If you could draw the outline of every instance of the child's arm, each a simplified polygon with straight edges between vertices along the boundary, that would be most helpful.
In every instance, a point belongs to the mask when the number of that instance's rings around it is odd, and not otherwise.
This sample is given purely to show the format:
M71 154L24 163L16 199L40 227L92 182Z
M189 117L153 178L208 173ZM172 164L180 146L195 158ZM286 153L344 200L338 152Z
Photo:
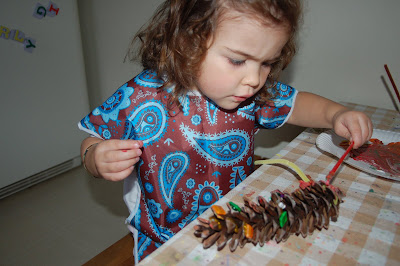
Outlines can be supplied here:
M330 100L314 94L305 92L299 92L296 99L293 112L288 121L288 123L306 127L333 128L338 135L354 141L354 148L356 149L370 139L372 134L373 128L371 120L368 116L361 112L349 110L344 106Z
M124 179L130 175L134 168L134 166L139 160L142 153L141 149L143 145L142 141L130 140L116 140L118 139L104 140L93 137L89 137L81 142L81 157L84 164L89 173L96 177L98 177L113 181L119 181Z

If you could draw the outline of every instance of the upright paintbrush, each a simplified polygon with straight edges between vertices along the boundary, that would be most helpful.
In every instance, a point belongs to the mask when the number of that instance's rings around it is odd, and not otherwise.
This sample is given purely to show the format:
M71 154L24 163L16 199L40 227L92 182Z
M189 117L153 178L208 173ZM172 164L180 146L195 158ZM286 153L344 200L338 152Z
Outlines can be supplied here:
M386 71L392 85L398 99L400 105L400 94L394 81L387 65L385 63L384 67Z

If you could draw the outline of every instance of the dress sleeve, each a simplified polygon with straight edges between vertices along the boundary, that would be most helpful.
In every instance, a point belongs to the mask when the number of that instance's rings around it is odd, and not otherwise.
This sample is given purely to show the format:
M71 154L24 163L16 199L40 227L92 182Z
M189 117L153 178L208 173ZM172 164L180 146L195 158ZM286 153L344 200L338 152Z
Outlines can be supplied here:
M263 128L272 129L281 127L289 118L293 110L293 108L297 94L298 93L296 89L290 86L278 82L272 89L275 96L271 102L266 103L259 108L256 112L256 120L259 126Z
M79 129L99 138L106 139L124 139L124 129L126 122L126 120L132 107L131 97L135 94L135 89L131 80L123 85L110 97L101 105L93 110L93 111L84 117L78 124Z

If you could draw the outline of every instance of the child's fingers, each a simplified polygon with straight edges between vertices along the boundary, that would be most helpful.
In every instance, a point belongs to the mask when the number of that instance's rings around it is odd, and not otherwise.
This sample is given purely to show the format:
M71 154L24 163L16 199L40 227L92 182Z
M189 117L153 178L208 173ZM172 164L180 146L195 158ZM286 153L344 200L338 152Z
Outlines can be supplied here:
M109 140L101 143L101 146L97 147L96 152L98 159L105 163L111 163L117 161L130 159L131 158L140 156L142 152L141 153L142 141L124 140Z
M127 177L132 171L133 167L140 159L142 153L141 149L143 146L143 142L134 140L107 140L99 143L93 150L93 156L96 168L99 175L108 180L121 180Z
M354 141L354 144L353 149L356 149L360 147L370 139L370 134L365 131L356 131L360 133L351 132L351 136L349 139L350 141Z
M337 119L337 126L335 126L335 132L339 135L348 139L351 141L354 141L354 149L357 149L367 141L369 140L372 134L373 127L371 121L368 116L361 112L355 111L348 111L340 114Z
M142 141L132 140L119 140L114 139L110 140L104 141L98 145L99 151L104 152L105 152L113 150L122 150L139 149L143 147L143 143Z
M142 154L142 153L141 149L128 149L126 150L114 150L109 152L107 156L107 162L109 163L121 161L131 160L135 158L139 158Z
M97 168L99 173L106 179L115 181L116 180L120 180L127 177L132 170L135 165L140 159L140 157L137 157L126 160L116 161L109 163L103 163L99 164Z
M372 135L373 127L371 121L364 115L365 116L360 116L357 121L353 123L353 127L350 127L350 131L352 140L355 142L354 147L356 149L363 145L366 142L370 139Z
M111 181L120 181L126 178L131 174L134 169L134 166L131 166L121 171L114 173L107 173L103 175L104 178Z
M373 130L373 125L371 120L369 119L368 118L367 125L368 133L366 137L364 138L368 140L371 138L372 138Z
M118 161L111 163L107 164L107 169L105 169L105 172L110 173L118 173L124 171L129 168L133 166L139 161L140 157L136 157L128 160Z
M120 150L138 149L142 148L143 146L143 142L138 140L112 140L114 145L114 148Z

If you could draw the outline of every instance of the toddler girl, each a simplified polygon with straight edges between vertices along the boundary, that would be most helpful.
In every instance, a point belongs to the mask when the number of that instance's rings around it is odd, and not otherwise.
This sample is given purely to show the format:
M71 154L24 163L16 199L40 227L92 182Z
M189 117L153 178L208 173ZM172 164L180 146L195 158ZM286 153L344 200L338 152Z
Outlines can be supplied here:
M85 167L94 176L114 181L124 180L124 198L130 212L127 222L135 237L135 260L141 260L165 242L252 173L254 136L259 128L275 129L286 123L307 127L333 128L338 135L354 140L356 149L369 139L372 133L371 120L362 113L348 110L341 105L311 93L301 92L287 85L277 82L278 76L291 60L295 52L295 37L302 8L297 0L170 0L163 3L147 26L139 32L134 40L140 43L138 51L145 70L122 86L106 101L81 120L79 128L93 135L83 141L81 147L82 159Z

